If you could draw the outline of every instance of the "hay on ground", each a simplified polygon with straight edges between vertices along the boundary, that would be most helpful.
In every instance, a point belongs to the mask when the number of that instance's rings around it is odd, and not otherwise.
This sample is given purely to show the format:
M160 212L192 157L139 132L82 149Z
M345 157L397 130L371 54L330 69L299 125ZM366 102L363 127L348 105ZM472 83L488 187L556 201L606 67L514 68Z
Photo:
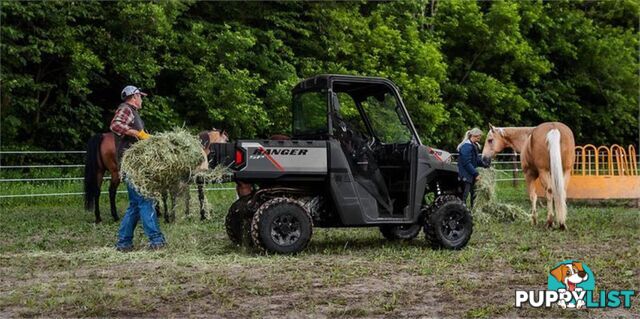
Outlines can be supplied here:
M474 202L473 214L476 221L483 222L487 222L493 220L504 222L507 221L526 220L529 216L524 209L517 205L502 203L498 202L496 195L496 171L493 169L479 169L480 179L476 184L476 198Z

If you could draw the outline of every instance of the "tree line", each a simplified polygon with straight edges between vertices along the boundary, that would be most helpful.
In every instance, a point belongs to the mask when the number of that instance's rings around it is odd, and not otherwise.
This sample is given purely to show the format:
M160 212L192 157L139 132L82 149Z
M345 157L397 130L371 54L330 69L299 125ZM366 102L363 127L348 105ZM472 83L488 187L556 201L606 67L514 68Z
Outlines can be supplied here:
M1 3L1 110L1 149L81 149L92 134L107 131L122 88L129 83L141 87L151 95L144 101L142 115L149 129L156 132L183 125L196 131L213 127L226 129L233 138L263 137L290 131L291 88L301 79L322 73L337 73L388 77L397 84L423 142L453 151L466 129L476 126L486 129L488 123L501 126L530 126L545 121L563 121L573 129L578 144L638 144L639 89L638 28L638 1L505 1L417 0L386 2L203 2L192 1L130 2L63 1Z

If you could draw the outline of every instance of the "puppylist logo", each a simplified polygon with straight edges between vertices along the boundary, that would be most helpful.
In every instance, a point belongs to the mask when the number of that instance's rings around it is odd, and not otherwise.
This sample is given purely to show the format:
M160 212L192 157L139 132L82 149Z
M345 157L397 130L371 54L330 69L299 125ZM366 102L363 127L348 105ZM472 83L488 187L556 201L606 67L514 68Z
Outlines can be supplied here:
M635 291L631 290L624 290L596 291L595 286L595 277L589 267L584 263L572 260L566 260L557 264L550 272L548 276L547 290L528 291L524 290L516 290L515 295L515 308L521 308L525 303L535 308L543 307L548 308L552 307L554 304L564 309L605 308L631 307L631 297L635 295Z

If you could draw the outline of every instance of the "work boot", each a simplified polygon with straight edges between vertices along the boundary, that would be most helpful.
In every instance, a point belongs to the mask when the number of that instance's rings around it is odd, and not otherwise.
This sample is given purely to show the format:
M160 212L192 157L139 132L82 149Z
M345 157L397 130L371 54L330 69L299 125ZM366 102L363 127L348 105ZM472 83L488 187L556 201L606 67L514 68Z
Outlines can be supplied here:
M166 246L166 244L165 243L162 243L158 244L149 244L147 247L148 251L149 250L155 251L164 249Z
M120 247L122 246L117 246L116 249L117 251L122 252L129 252L133 251L133 246L128 246Z

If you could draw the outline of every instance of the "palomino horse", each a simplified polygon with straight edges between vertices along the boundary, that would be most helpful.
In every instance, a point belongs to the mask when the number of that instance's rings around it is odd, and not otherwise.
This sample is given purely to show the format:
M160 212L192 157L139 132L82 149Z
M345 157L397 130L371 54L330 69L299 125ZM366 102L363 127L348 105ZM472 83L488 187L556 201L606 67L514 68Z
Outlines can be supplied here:
M521 162L532 207L532 222L535 226L537 222L536 202L537 196L534 182L539 178L546 195L548 211L546 227L553 226L554 204L556 213L556 220L561 230L566 229L566 193L571 171L575 158L575 141L571 129L561 122L546 122L534 127L514 127L498 128L491 126L485 142L482 155L485 162L489 163L494 156L505 148L510 147L516 152L521 154Z
M105 172L109 170L111 177L109 191L110 208L112 216L115 221L119 219L116 207L116 192L121 180L119 174L116 153L115 138L112 132L106 133L99 133L93 136L87 143L87 150L85 164L84 189L85 209L89 211L93 209L95 213L96 223L101 223L99 204L100 191ZM229 141L226 132L215 129L211 131L203 131L199 135L203 148L203 155L205 159L209 152L209 143L223 143ZM204 195L202 184L198 182L198 191L200 200L201 218L204 219L204 211L203 207ZM165 205L165 220L167 220L166 210L166 202ZM207 164L204 162L202 168Z

